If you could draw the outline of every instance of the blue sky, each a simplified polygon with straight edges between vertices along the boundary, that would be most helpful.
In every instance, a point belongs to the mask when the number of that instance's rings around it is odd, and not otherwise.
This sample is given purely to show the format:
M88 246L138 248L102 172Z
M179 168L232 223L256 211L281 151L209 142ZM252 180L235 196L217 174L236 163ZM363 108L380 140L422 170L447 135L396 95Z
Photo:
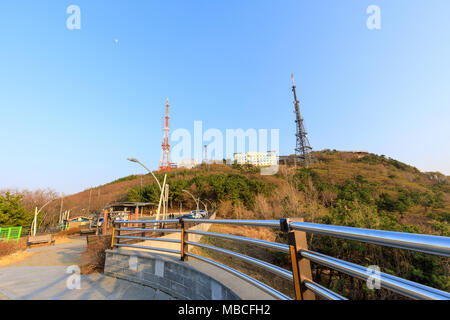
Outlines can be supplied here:
M161 125L166 96L171 100L171 129L184 128L192 131L194 120L202 120L204 129L280 129L280 150L282 154L291 154L295 146L295 131L290 74L294 73L303 116L313 149L364 150L388 156L413 165L424 171L440 171L450 176L450 36L450 1L375 0L319 1L286 0L282 1L253 0L243 1L167 1L1 0L0 5L0 101L1 121L0 188L29 188L50 187L60 192L73 193L131 174L145 173L138 165L126 161L126 157L136 157L155 170L160 159L162 135ZM66 28L67 6L77 4L81 10L81 30L70 30ZM366 8L373 3L381 8L381 30L368 30Z

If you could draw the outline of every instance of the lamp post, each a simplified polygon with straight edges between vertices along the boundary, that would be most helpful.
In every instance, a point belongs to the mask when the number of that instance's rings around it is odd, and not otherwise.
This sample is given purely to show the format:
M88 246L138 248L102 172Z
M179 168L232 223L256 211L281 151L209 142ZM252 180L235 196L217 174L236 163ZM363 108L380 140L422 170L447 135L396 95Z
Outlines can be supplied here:
M206 213L207 211L207 206L204 202L199 199L200 202L204 205L205 209Z
M36 208L35 206L35 213L34 218L32 224L32 232L34 237L36 235L37 223L37 217L39 213L40 213L42 209L55 199L51 199L53 200L50 200L46 203L38 210L37 206Z
M215 204L210 201L211 200L205 199L204 200L211 204L211 207L214 211L215 209Z
M129 158L126 160L140 164L142 166L153 176L157 183L160 189L160 197L157 211L156 220L159 220L160 210L163 196L164 192L167 175L164 176L164 179L162 187L159 181L156 177L151 170L138 160L134 158ZM155 224L154 229L156 229L156 225Z
M144 167L153 177L156 181L159 187L160 191L162 191L162 187L159 181L151 170L138 160L134 158L129 158L126 160L130 160L129 161L137 163Z
M199 211L199 204L200 198L196 199L191 193L186 190L183 189L182 191L188 193L194 200L197 206L197 211Z

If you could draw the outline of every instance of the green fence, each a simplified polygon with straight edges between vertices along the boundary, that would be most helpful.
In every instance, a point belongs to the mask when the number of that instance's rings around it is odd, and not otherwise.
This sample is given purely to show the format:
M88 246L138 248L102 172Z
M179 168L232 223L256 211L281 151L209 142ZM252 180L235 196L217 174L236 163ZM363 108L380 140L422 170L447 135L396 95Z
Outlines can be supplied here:
M18 227L14 227L2 228L0 226L0 240L5 240L5 238L7 243L10 239L15 240L17 241L15 242L19 242L20 237L22 232L22 226Z

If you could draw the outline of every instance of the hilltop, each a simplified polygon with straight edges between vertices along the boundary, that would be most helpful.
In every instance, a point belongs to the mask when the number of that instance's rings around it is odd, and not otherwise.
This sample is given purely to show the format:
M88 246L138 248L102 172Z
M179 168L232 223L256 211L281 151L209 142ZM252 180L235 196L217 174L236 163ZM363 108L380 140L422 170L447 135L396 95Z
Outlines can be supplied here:
M272 176L261 176L257 168L246 166L211 165L193 169L176 169L168 172L168 183L170 187L169 203L174 211L178 210L181 201L184 208L194 208L194 203L190 196L180 191L185 188L197 196L215 202L219 208L219 214L228 218L237 218L242 217L264 219L299 216L311 221L318 221L335 209L350 213L372 210L389 215L401 225L414 225L418 232L441 234L448 234L448 221L450 213L450 178L438 172L421 172L416 168L396 160L373 154L362 155L358 153L324 150L313 152L316 161L307 168L281 165L278 173ZM72 209L72 216L86 213L88 208L93 212L98 212L107 204L118 201L158 201L158 188L150 174L141 176L135 175L127 176L98 187L69 196L64 199L64 209ZM48 211L59 212L59 205L56 201ZM157 174L161 182L164 174Z

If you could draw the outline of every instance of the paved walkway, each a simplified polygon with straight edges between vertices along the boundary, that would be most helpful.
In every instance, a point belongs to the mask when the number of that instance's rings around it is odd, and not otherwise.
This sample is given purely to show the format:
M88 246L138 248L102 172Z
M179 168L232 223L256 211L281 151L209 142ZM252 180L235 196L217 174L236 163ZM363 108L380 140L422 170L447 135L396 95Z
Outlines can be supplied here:
M68 266L77 266L80 262L80 257L86 246L86 239L73 239L72 242L43 247L37 247L26 250L35 253L21 261L0 268L0 300L11 299L75 300L97 300L134 299L143 300L174 299L168 295L152 288L99 274L80 275L80 289L69 289L75 273L67 273Z

